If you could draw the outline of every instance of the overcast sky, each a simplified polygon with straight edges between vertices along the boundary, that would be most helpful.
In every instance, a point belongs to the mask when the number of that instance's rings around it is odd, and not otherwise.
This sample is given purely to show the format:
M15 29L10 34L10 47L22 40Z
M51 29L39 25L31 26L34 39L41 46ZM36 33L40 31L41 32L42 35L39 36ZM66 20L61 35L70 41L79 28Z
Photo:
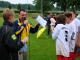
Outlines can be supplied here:
M13 4L19 4L17 3L26 4L24 3L28 4L26 3L33 4L33 1L35 0L5 0L3 1L7 1Z

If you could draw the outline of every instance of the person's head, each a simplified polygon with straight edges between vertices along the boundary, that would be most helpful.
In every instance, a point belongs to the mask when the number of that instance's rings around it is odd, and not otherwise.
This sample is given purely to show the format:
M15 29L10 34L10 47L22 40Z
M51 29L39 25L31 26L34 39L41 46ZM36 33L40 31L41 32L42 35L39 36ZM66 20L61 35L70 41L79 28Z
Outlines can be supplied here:
M7 8L3 11L2 15L4 20L9 20L7 21L13 22L14 20L14 18L15 14L13 10Z
M72 20L72 14L69 12L65 12L64 14L66 18L66 23L70 23Z
M70 12L72 15L72 20L74 20L76 16L76 14L75 10L70 10Z
M19 19L23 22L25 19L26 21L27 13L25 9L20 9L19 12L18 17L19 15Z
M48 13L47 14L48 17L52 17L53 15L54 14L50 12Z
M53 17L53 13L51 11L49 15L51 16L49 17Z
M65 24L66 19L65 15L61 14L60 13L57 17L57 23L60 24Z

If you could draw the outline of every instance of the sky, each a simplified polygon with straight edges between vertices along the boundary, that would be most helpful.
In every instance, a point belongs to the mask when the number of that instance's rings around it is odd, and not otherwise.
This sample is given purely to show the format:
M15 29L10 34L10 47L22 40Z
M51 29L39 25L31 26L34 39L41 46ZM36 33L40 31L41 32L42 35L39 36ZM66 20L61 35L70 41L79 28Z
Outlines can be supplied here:
M27 3L26 4L28 3L29 4L33 4L33 2L34 0L4 0L2 1L7 1L13 4L18 4L18 3L23 4Z

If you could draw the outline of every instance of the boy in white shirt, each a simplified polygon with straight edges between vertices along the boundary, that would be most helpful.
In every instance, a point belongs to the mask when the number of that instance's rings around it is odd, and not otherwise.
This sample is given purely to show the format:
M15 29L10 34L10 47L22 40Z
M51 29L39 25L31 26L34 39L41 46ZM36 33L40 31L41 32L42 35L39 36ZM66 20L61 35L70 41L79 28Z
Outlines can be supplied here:
M78 33L78 28L80 25L80 20L76 18L71 22L75 24L76 32L76 36L75 47L78 45L79 45L78 38L77 39L78 35L79 31ZM74 53L74 57L78 57L79 55L79 53L78 55L75 51ZM76 58L75 60L77 60ZM75 48L75 50L76 50L76 49Z
M70 54L70 58L68 59L72 60L74 57L74 52L75 44L76 34L76 30L75 26L72 22L72 18L71 20L72 16L72 14L68 12L65 12L64 14L66 17L66 26L69 30L70 36L71 38L69 44Z
M69 31L67 27L66 28L65 23L66 17L62 14L60 14L57 19L58 19L58 23L60 24L57 24L57 25L54 29L52 25L51 28L52 26L52 33L53 31L52 36L53 37L51 38L56 39L56 48L57 60L69 60L69 42L70 38L69 35Z
M79 17L78 15L78 18L74 18L76 17L76 13L75 10L70 10L70 13L72 13L72 21L73 19L72 23L75 25L76 33L76 38L75 41L76 39L75 44L76 47L79 43L77 39L78 35L78 28L80 25L80 20L78 19ZM74 54L74 59L72 60L77 60L77 58L79 55L79 53L78 55L75 51ZM76 50L76 49L75 48L75 50Z

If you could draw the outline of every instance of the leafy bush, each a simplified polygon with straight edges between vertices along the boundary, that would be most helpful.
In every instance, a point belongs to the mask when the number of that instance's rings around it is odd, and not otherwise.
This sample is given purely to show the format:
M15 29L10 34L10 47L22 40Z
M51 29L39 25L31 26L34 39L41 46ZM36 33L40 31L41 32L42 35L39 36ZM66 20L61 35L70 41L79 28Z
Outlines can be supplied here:
M32 10L27 10L29 11L25 10L29 13L40 13L40 11ZM17 12L18 14L18 10L14 10L16 14Z

